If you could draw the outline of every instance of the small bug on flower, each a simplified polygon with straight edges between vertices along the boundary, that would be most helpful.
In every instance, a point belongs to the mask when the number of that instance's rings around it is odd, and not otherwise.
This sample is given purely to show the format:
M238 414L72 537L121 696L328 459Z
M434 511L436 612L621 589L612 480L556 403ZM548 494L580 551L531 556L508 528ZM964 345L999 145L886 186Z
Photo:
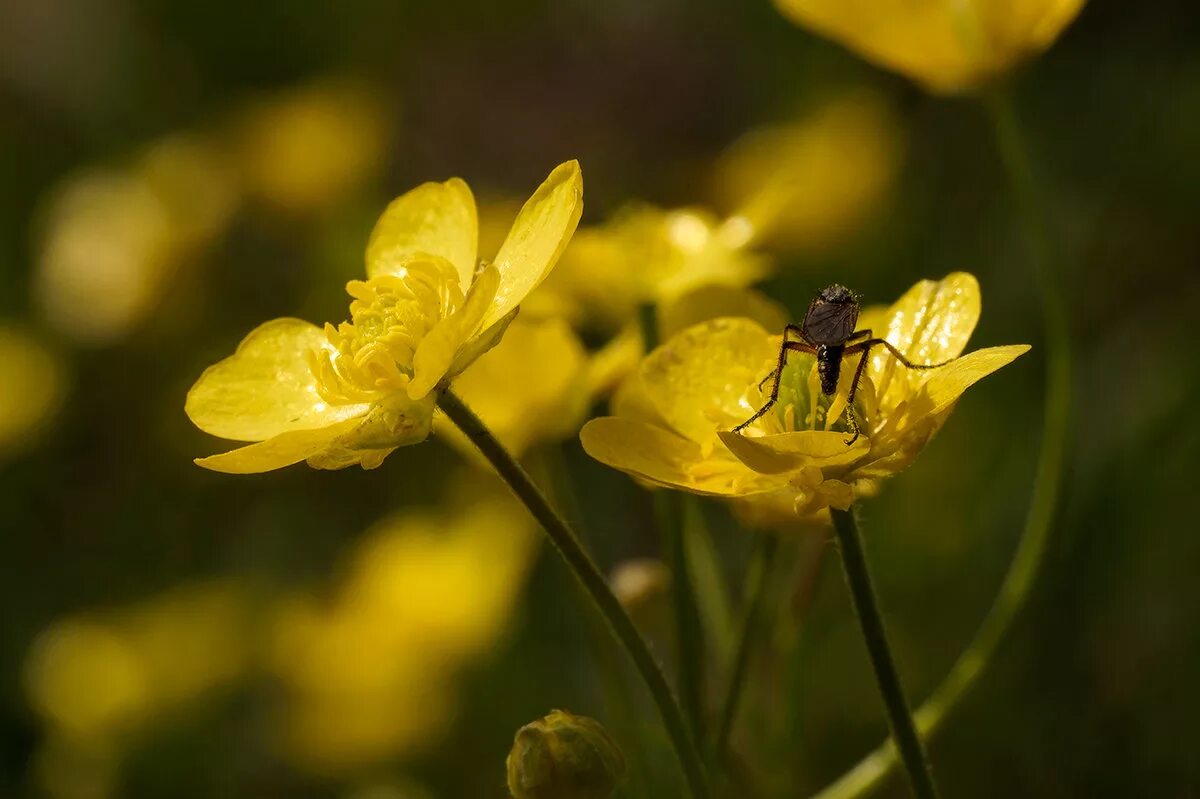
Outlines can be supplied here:
M789 352L801 352L815 355L822 393L829 398L836 393L843 357L861 353L848 393L845 415L852 437L845 442L849 447L860 435L859 425L853 411L853 402L872 347L882 344L904 366L911 369L930 369L946 366L950 361L934 364L914 364L886 339L873 337L872 329L855 330L859 314L859 297L840 284L833 284L820 291L810 304L801 325L786 325L776 368L759 383L760 390L766 381L774 377L774 384L768 401L752 416L734 428L732 432L739 432L764 415L777 402L782 374ZM800 340L789 340L789 333L798 336Z

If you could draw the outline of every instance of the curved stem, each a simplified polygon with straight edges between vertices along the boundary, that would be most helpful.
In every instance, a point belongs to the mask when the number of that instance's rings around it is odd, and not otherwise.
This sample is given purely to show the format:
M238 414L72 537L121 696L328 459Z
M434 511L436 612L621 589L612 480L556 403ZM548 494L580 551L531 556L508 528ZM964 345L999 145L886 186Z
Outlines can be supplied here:
M476 446L544 529L551 541L629 656L656 704L694 799L708 799L708 789L698 751L689 734L679 707L659 667L644 640L610 589L604 577L569 526L556 512L525 470L492 434L478 417L451 390L445 389L437 404L447 416Z
M779 545L777 536L762 532L759 537L747 577L746 598L742 616L736 649L713 743L714 759L716 763L724 762L730 733L736 716L754 643L759 631L763 606L771 570Z
M974 637L940 685L914 715L918 729L923 738L931 737L978 680L1026 603L1048 546L1059 501L1069 430L1071 359L1068 315L1053 262L1053 251L1037 198L1037 188L1011 99L1004 91L987 97L987 106L1012 193L1028 242L1035 279L1040 292L1046 343L1044 425L1029 509L1017 549L995 601ZM814 798L841 799L860 796L880 784L897 765L896 751L886 742Z
M913 795L919 799L936 799L937 794L922 743L917 733L888 642L853 510L844 511L831 508L832 521L839 541L845 576L873 666L880 691L886 707L893 740L907 771Z

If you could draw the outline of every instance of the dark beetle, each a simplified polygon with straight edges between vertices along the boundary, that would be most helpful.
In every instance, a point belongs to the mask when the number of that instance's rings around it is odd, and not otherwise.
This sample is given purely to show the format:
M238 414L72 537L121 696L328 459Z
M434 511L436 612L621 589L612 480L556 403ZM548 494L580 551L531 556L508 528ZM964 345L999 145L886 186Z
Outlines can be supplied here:
M778 401L779 383L789 352L801 352L815 355L822 393L830 398L836 393L843 357L861 353L848 394L846 411L847 425L852 436L845 444L853 444L861 433L852 409L856 393L872 347L879 345L886 347L904 366L914 369L931 369L946 365L949 361L937 364L913 364L886 339L874 338L871 329L855 330L859 314L859 297L840 284L833 284L820 291L810 304L801 325L786 325L777 366L759 385L774 377L774 383L769 400L751 417L733 429L739 432L766 413ZM800 340L789 340L789 334L794 334Z

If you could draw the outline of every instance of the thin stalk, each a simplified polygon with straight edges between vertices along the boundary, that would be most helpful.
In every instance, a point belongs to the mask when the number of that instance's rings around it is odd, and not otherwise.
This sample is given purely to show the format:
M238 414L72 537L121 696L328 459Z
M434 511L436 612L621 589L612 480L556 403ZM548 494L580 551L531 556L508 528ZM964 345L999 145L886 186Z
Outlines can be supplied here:
M626 789L630 796L645 799L651 794L648 782L651 769L646 757L647 748L643 728L637 723L635 707L619 658L611 646L608 626L598 617L588 618L587 631L588 643L599 668L607 703L616 721L616 729L629 737L635 744L624 752L630 763L630 776ZM533 470L548 488L548 493L565 517L575 521L575 531L582 541L586 542L591 532L587 526L561 443L551 443L538 448L538 469ZM587 600L587 592L576 582L570 587Z
M845 577L887 712L893 740L906 769L913 795L919 799L936 799L937 794L922 743L917 733L888 642L853 510L844 511L831 508L833 523L839 541Z
M698 750L690 735L674 696L651 652L624 609L611 591L606 580L569 526L553 508L522 466L500 443L477 416L451 390L445 389L437 404L450 420L471 440L542 527L570 570L585 590L597 610L608 624L619 644L625 649L656 705L694 799L708 799L709 793Z
M729 738L740 702L751 657L761 629L762 611L772 568L778 549L779 542L777 536L760 532L746 580L746 593L735 653L713 743L714 762L719 764L725 762Z
M1056 270L1051 239L1045 225L1036 183L1015 110L1007 93L1002 90L986 98L986 105L1028 247L1034 277L1039 289L1046 343L1044 422L1030 505L1018 546L1003 583L992 606L975 635L942 682L915 714L918 731L926 740L934 734L982 675L1025 605L1038 576L1050 539L1060 497L1069 431L1072 362L1068 314ZM844 799L861 796L880 784L897 766L896 750L887 741L813 799Z
M694 741L703 741L705 725L703 671L703 635L695 599L692 576L685 541L683 495L672 491L656 491L654 495L655 515L663 545L664 557L671 574L670 596L676 634L676 669L679 691L684 712L689 721Z

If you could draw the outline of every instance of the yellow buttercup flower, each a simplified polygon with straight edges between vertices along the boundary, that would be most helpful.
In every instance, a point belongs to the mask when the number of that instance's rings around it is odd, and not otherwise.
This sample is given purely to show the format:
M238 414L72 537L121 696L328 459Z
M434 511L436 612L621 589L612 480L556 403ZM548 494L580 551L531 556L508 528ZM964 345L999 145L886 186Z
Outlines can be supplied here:
M667 210L647 205L628 206L606 224L581 230L565 253L561 265L534 298L535 312L562 314L578 325L594 324L614 330L635 317L639 305L670 300L703 285L747 286L767 276L771 266L766 258L745 248L749 236L743 219L722 220L707 210L692 208Z
M370 236L366 253L367 281L350 281L350 321L322 329L300 319L284 318L265 323L250 333L232 356L207 369L188 394L185 411L199 428L222 438L258 443L196 461L202 467L233 473L263 472L303 461L316 468L377 467L393 449L427 438L439 389L497 343L525 297L547 276L576 228L582 209L582 178L577 161L558 166L525 204L492 262L476 258L477 218L472 193L461 179L424 184L391 202Z
M793 21L841 43L868 60L911 77L937 92L957 92L971 89L1027 58L1048 48L1082 8L1085 0L774 0L779 9Z
M741 501L762 518L775 518L782 507L793 518L810 516L829 507L845 509L858 497L874 494L879 481L907 466L947 419L957 399L972 384L1029 350L1027 345L993 347L961 355L980 314L980 292L974 276L956 272L939 281L920 281L889 308L865 308L858 327L872 329L916 364L953 361L934 370L906 370L883 348L872 351L855 402L863 433L849 446L842 420L853 369L845 368L835 397L823 396L814 357L794 352L782 374L778 404L741 434L730 432L765 403L771 382L758 386L777 361L781 339L747 318L721 318L687 328L648 355L614 400L614 416L592 420L581 430L582 445L591 456L650 484Z

